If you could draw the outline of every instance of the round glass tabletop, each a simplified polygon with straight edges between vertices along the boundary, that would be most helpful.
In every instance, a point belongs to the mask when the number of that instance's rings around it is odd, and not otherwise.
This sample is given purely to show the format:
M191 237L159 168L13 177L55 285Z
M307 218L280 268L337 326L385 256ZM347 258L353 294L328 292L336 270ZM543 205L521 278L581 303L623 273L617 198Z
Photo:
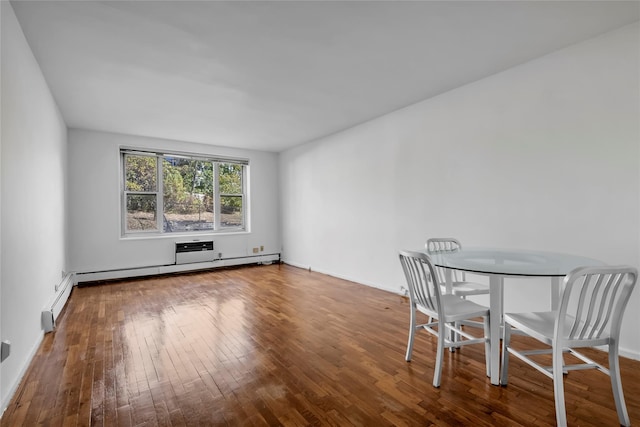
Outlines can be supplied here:
M540 276L545 277L564 276L576 268L586 266L600 266L606 264L597 260L585 257L567 254L549 252L525 250L490 248L477 248L469 247L460 251L452 252L428 253L435 266L477 273L522 276Z

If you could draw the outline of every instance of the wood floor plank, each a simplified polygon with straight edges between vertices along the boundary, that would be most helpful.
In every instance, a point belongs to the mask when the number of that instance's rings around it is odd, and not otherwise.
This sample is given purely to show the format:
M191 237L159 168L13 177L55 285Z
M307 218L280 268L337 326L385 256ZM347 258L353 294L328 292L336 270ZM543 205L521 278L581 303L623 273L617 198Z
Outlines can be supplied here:
M40 425L57 426L386 426L440 426L463 425L494 426L555 426L552 381L512 358L508 387L492 386L485 374L483 346L470 346L445 355L442 385L437 389L431 385L435 360L436 338L421 333L416 338L412 363L404 362L409 316L407 298L339 279L282 264L228 269L116 281L74 288L68 304L60 318L55 332L47 334L0 423L4 427ZM566 400L569 425L591 426L618 425L609 378L597 372L577 371L565 376ZM640 424L640 361L621 358L623 386L632 424ZM596 351L588 353L606 366L606 354ZM527 346L530 342L516 336L514 342Z

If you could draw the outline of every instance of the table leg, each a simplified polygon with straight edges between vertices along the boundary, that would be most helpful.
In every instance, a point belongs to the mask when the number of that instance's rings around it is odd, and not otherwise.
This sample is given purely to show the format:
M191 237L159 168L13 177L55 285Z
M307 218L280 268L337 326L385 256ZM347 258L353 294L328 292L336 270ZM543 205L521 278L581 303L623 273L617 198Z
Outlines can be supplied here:
M561 277L551 277L551 310L557 310L560 304L561 290L560 281Z
M445 278L445 284L446 294L452 294L452 270L447 268L445 270L444 268ZM459 339L454 331L450 331L449 338L453 343ZM448 351L453 352L455 351L455 347L450 347Z
M496 275L490 275L490 349L491 353L490 358L490 372L491 384L496 385L500 385L500 364L501 330L503 315L503 289L504 281L503 277Z
M452 270L448 268L444 268L445 276L445 284L446 294L452 294Z

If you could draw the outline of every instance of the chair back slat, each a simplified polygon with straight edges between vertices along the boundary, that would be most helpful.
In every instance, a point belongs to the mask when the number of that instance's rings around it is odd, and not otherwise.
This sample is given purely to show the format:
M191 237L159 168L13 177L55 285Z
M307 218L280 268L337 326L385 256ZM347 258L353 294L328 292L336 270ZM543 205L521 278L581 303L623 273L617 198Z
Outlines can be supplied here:
M594 325L594 333L601 335L605 332L608 322L614 310L617 299L626 297L621 295L624 289L622 282L625 278L623 274L618 274L609 276L608 284L606 288L607 292L608 301L606 313L604 313L602 321L598 320ZM603 304L607 300L603 299Z
M608 277L607 283L603 288L603 296L600 301L600 305L599 309L595 310L595 304L597 304L597 298L592 298L591 301L590 312L597 312L597 317L592 321L592 315L588 318L585 324L593 324L591 331L587 338L591 338L596 334L600 335L604 329L608 323L609 316L605 312L604 307L607 301L607 296L611 294L611 280L614 276L610 275ZM595 287L597 288L603 286L601 282L605 279L605 275L598 275L597 281ZM587 332L586 327L582 336ZM610 302L614 300L610 298Z
M594 267L578 268L567 275L564 281L564 289L555 324L556 337L571 340L592 340L611 337L618 338L623 312L637 279L637 272L635 268L627 267L606 266L608 267Z
M592 336L595 329L592 322L592 316L595 311L599 317L601 317L603 305L606 299L596 297L598 295L590 296L598 293L598 289L602 288L603 275L584 275L582 278L582 285L580 286L579 297L575 318L583 321L574 323L569 336L576 337L585 338L585 336ZM600 307L596 311L596 305L599 301ZM605 322L609 321L605 318ZM595 283L591 281L596 280ZM581 327L580 331L577 330Z
M437 278L435 274L434 268L427 254L421 252L401 251L399 255L400 259L409 289L409 295L412 303L420 305L437 313L441 313L440 308L440 290Z

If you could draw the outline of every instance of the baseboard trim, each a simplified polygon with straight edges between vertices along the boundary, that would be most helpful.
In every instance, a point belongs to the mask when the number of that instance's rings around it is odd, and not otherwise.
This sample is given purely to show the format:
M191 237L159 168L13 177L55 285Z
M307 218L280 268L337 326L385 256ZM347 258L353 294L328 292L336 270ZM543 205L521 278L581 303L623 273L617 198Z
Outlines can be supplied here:
M301 264L294 261L286 260L286 259L281 261L286 264L294 267L316 272L323 274L352 282L381 290L395 294L402 295L400 287L396 288L391 288L383 286L377 283L369 282L365 282L359 279L351 277L321 269L315 269L310 266Z
M86 272L75 272L76 283L82 283L147 276L175 273L194 271L212 269L223 267L251 264L280 262L280 253L262 255L220 259L212 261L195 263L146 266L118 269Z
M20 368L20 372L15 381L11 386L8 391L6 396L2 400L2 404L0 414L0 422L3 415L22 382L22 381L42 342L44 338L44 332L41 332L39 336L34 345L25 359L23 364Z

